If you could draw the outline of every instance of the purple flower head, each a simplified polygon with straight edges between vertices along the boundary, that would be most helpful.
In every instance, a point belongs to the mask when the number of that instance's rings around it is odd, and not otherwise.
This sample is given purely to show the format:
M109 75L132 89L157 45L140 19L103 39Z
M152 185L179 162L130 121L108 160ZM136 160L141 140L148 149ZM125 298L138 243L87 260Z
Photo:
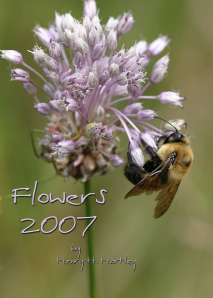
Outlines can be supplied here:
M167 72L169 58L167 54L156 62L151 73L148 77L145 69L155 56L159 55L171 40L166 36L159 37L148 45L146 41L140 40L128 49L118 47L118 41L121 36L131 30L134 20L130 12L125 13L119 18L110 17L105 25L101 24L95 0L85 0L84 5L84 16L81 23L69 13L61 15L56 12L54 21L47 29L37 26L33 31L41 44L33 46L32 55L42 71L38 72L24 62L22 54L15 51L1 51L1 57L13 64L19 64L28 69L12 69L11 79L22 83L26 92L34 98L35 106L39 113L47 118L48 124L44 127L47 134L36 143L42 158L47 161L53 163L58 174L65 177L70 176L83 182L96 175L110 172L114 168L124 163L124 159L118 154L120 140L119 133L125 133L128 139L128 149L131 155L133 162L142 167L145 161L141 144L141 139L157 151L157 138L168 133L150 123L156 114L154 110L148 109L143 109L142 103L147 106L153 99L158 100L160 104L182 105L183 98L174 92L163 92L157 96L145 95L146 90L153 83L157 84L162 80ZM174 125L181 128L184 124L179 120L174 120ZM39 80L31 81L31 72L39 76ZM38 84L40 79L44 84Z

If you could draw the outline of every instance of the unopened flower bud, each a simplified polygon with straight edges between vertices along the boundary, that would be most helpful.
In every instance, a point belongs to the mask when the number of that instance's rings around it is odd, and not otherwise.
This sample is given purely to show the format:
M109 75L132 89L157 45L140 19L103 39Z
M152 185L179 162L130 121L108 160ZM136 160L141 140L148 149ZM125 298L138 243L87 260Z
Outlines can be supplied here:
M57 100L61 98L61 96L62 92L58 90L54 92L54 100Z
M105 27L105 34L108 35L108 33L109 33L111 29L115 30L119 21L117 20L119 19L115 19L112 17L110 17Z
M76 100L72 99L70 99L66 101L70 102L69 103L66 109L68 111L72 111L72 112L76 110L77 106Z
M92 50L91 55L92 58L95 62L95 60L99 60L103 54L104 50L104 46L103 42L99 42L95 44Z
M124 14L119 22L117 26L117 31L119 35L121 34L125 34L129 31L130 31L134 23L134 20L131 13L127 12L129 13L124 13Z
M43 87L44 91L48 94L53 98L55 94L55 89L51 83L47 83L49 84L45 84Z
M64 42L66 47L69 47L70 46L72 50L73 48L73 47L75 40L75 34L69 30L67 29L66 28L63 32L62 39Z
M96 121L98 122L102 121L105 117L105 111L103 107L99 105L96 110L95 115L96 116L94 116Z
M49 48L49 53L52 58L57 59L61 56L62 53L61 46L60 44L52 40L49 41L51 42L47 43L48 50Z
M37 88L33 85L30 83L24 83L23 86L26 93L30 95L35 95L37 91Z
M125 107L123 112L126 114L134 114L138 113L138 111L142 110L143 106L142 108L142 103L138 102L131 104Z
M16 51L12 50L0 50L1 52L1 58L2 58L7 60L13 64L22 64L23 61L22 54Z
M71 140L65 140L61 141L57 144L62 147L59 150L60 153L64 154L68 154L72 152L75 148L75 142Z
M33 49L32 53L30 50L30 52L34 55L34 59L39 66L43 67L43 66L45 63L46 59L46 55L44 51L36 45Z
M11 80L14 80L19 81L24 83L28 83L30 80L30 76L28 72L22 69L18 69L18 68L16 69L12 69L11 72Z
M117 38L115 30L111 29L107 37L106 44L110 51L114 51L116 49L117 45Z
M36 26L36 27L33 31L37 36L40 40L45 47L50 41L50 40L54 40L54 36L53 35L48 29Z
M131 95L131 97L136 99L141 93L141 85L139 84L133 84L135 85L131 84L128 84L127 91L128 89L128 91Z
M63 84L64 82L69 75L70 78L71 73L71 69L69 69L62 71L60 74L60 79Z
M100 20L98 16L99 15L95 15L92 19L91 21L91 25L95 27L99 30L100 30L101 25L100 24Z
M86 54L89 50L89 48L88 43L81 38L79 37L80 38L76 38L75 43L76 49L82 54Z
M127 58L131 60L130 58L134 58L133 57L135 58L136 54L136 46L135 45L133 46L129 49L127 50L126 55Z
M138 42L135 47L136 47L136 56L141 58L143 56L147 49L147 42L143 40L142 40Z
M88 16L91 19L95 16L97 11L96 2L93 0L86 0L84 3L84 10L83 12L84 16Z
M145 160L142 150L140 148L136 148L134 149L130 152L131 154L132 159L134 163L141 167L144 165L145 161Z
M83 39L85 42L87 39L87 31L86 29L82 24L78 23L75 25L75 34L79 37Z
M88 34L90 32L91 28L91 22L89 17L87 16L85 16L83 20L83 25L85 28Z
M60 31L60 32L65 30L66 29L67 29L73 32L75 24L76 24L76 22L75 20L70 13L66 13L65 15L59 15L57 12L56 15L55 21L57 30Z
M88 84L90 88L94 89L98 86L99 82L98 77L96 73L97 72L90 72L88 78Z
M143 57L139 59L137 63L142 67L140 68L145 68L149 65L151 61L151 57L147 55L144 55Z
M59 100L51 100L49 103L52 108L56 111L60 113L61 111L62 113L63 108L62 110L61 104Z
M108 70L105 70L98 75L99 80L99 84L102 85L104 85L109 78L109 74Z
M121 86L125 85L129 82L127 80L126 72L122 72L122 73L118 75L117 79L117 83Z
M56 132L53 132L51 141L54 143L57 143L62 141L64 137L63 136L59 131L54 131Z
M129 128L131 129L129 129L131 136L131 138L137 142L138 143L140 143L140 134L134 129Z
M147 51L148 55L153 57L156 56L162 52L170 41L172 40L170 39L169 39L167 35L163 36L162 36L152 42L148 47Z
M181 129L186 126L186 123L184 119L172 119L174 120L169 120L168 123L164 124L164 129L168 130L172 130L175 128L173 127L174 125L177 130L181 130Z
M172 104L176 106L178 105L182 107L183 107L183 105L181 101L179 100L183 100L187 99L184 97L180 97L179 93L169 91L167 92L162 92L158 97L158 98L162 104Z
M135 140L133 138L129 144L129 150L131 151L140 147L138 142Z
M150 76L150 80L151 82L156 84L160 82L164 77L167 72L169 61L169 57L170 56L166 55L161 58L161 59L157 61L153 68L152 72Z
M154 142L153 136L154 135L152 135L146 131L141 133L141 137L147 145L148 145L157 150L158 148L155 141Z
M53 71L54 72L48 71L48 70L44 68L44 71L47 77L49 77L53 82L57 84L61 84L60 78L59 77L57 73Z
M85 55L80 53L81 52L77 52L73 60L73 66L75 66L79 68L79 67L84 65L86 60L86 59Z
M137 113L137 118L141 121L148 121L154 119L155 114L156 115L154 111L149 109L144 109L146 110L142 110Z
M109 67L109 73L111 77L113 77L118 74L120 70L119 69L119 65L115 63L112 63Z
M118 167L124 163L125 162L124 159L119 156L115 154L113 154L110 156L110 160L111 164L115 167Z
M100 41L100 33L98 29L96 28L98 27L92 27L90 31L88 41L89 39L89 44L93 46Z
M40 114L41 113L43 115L49 115L51 112L51 106L49 104L45 103L39 103L35 105L34 108L36 108Z

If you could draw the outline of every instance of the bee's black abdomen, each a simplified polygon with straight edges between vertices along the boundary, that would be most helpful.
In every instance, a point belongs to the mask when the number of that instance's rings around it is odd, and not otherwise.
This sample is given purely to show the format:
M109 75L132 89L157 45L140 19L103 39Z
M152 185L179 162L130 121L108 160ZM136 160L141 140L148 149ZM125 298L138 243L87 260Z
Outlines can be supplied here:
M153 171L156 167L156 163L152 162L154 161L149 160L144 164L144 168L145 172L149 173Z

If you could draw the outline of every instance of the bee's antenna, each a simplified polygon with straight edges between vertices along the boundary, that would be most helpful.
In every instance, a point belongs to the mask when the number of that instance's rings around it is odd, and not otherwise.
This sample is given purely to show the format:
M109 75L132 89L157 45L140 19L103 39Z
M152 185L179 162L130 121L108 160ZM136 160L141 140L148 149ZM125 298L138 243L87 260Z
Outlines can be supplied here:
M160 119L166 122L170 125L174 127L177 133L178 133L178 131L176 127L169 122L162 118L155 116L153 117L159 119Z

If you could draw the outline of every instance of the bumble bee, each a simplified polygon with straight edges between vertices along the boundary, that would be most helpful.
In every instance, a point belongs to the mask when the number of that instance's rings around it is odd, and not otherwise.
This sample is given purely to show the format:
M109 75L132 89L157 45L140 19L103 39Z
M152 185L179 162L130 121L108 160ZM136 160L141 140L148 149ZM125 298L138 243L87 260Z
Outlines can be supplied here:
M146 151L149 155L151 159L149 160L141 167L133 162L129 151L127 152L128 164L125 168L125 175L128 180L135 185L125 196L124 200L132 196L137 196L144 192L149 195L156 191L161 191L156 198L157 204L154 211L154 218L159 218L167 211L171 204L180 184L181 180L188 174L194 159L193 153L190 144L189 138L180 133L175 127L164 119L160 118L174 127L177 130L168 136L162 136L159 140L162 144L158 143L158 150L157 152L150 146L145 143L141 138L141 142Z

